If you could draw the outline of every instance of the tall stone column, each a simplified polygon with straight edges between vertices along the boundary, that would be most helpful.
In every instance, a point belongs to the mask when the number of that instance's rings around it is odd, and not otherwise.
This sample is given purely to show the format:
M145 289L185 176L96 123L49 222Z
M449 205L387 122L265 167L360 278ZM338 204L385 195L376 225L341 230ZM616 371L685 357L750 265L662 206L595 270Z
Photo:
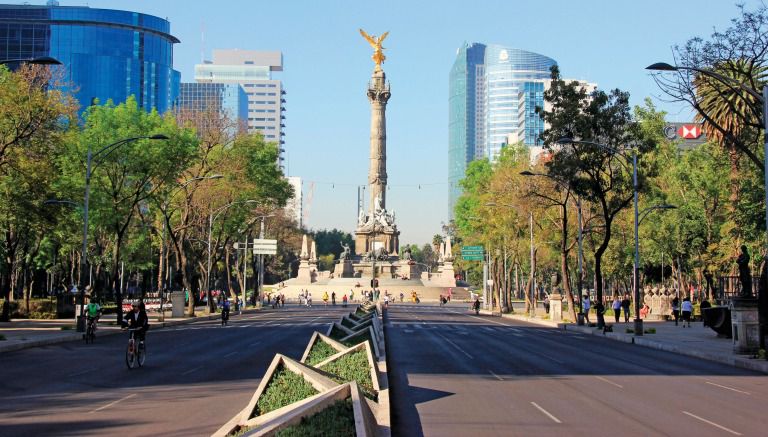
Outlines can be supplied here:
M390 96L390 88L385 74L381 69L373 72L367 91L367 95L371 105L370 157L370 165L368 181L370 188L370 213L374 214L379 196L381 200L380 205L382 209L386 209L386 185L387 181L386 162L386 106Z

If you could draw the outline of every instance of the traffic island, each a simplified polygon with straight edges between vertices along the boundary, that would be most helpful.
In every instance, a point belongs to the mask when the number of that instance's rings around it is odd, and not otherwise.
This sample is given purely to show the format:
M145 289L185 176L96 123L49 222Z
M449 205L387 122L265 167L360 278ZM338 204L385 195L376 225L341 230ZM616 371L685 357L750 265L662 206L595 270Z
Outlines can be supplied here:
M389 436L391 432L388 381L386 373L386 361L380 308L372 304L363 304L354 313L329 326L328 335L314 332L299 362L280 354L276 355L247 406L213 435L218 437L241 436L304 436L308 430L317 435Z

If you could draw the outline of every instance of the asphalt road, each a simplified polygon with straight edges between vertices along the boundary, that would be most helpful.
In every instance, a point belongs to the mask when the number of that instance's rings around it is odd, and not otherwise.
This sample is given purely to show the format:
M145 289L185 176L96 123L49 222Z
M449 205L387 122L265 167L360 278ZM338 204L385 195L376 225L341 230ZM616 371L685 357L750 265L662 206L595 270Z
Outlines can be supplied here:
M197 436L210 435L246 405L276 352L299 359L314 330L325 332L329 324L350 308L314 306L311 310L294 306L278 310L269 310L231 318L228 327L221 327L219 321L203 321L162 329L151 329L147 336L148 355L145 367L129 371L124 361L128 334L97 337L95 343L73 342L3 354L0 358L0 436L45 436L130 435Z
M765 406L768 401L768 378L763 375L719 364L597 337L488 316L476 316L461 306L441 307L422 305L391 305L387 317L387 333L393 432L394 436L646 436L650 435L703 436L765 436Z

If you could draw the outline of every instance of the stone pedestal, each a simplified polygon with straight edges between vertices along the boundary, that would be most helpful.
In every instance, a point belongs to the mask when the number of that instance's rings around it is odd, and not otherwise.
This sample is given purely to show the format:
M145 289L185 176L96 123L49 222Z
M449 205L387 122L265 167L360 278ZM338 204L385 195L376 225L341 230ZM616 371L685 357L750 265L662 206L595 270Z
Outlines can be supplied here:
M175 291L171 293L172 314L171 317L174 318L179 318L184 316L185 302L185 293L182 291Z
M733 352L737 354L753 354L757 352L759 348L758 302L756 298L745 298L733 297L730 303L732 332Z
M563 298L561 294L557 293L553 293L550 297L550 316L551 320L557 322L562 321L562 300Z
M296 282L300 284L311 284L313 281L313 275L311 269L310 264L308 260L301 260L300 262L296 279Z
M335 271L337 277L347 278L351 278L355 276L355 273L352 260L348 259L346 260L342 260L337 266L338 273Z

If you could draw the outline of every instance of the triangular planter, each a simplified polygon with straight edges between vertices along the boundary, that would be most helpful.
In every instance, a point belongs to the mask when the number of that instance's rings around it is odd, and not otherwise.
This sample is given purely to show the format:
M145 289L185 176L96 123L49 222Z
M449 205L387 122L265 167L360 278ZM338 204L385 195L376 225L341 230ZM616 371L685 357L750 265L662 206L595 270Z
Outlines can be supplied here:
M334 332L340 332L338 338L343 338L341 334L346 334L343 336L349 336L355 332L337 322L334 322L329 328L326 334L329 338L334 338Z
M374 353L377 359L382 357L379 345L379 340L377 337L375 332L372 327L368 328L360 331L355 332L348 336L341 339L340 342L344 344L348 344L350 342L354 342L357 340L363 341L362 339L369 333Z
M304 352L300 361L302 363L310 365L307 361L309 357L312 350L316 343L321 342L326 344L338 352L345 351L348 347L341 343L323 334L316 331L313 334Z
M282 367L289 371L302 376L304 380L314 387L317 391L321 393L330 389L338 385L335 381L320 373L311 367L296 361L281 354L276 354L250 401L241 414L241 422L249 421L254 416L257 404L260 398L272 380L275 373ZM274 411L278 411L288 406L284 406Z
M359 325L362 323L365 323L365 321L356 320L346 316L342 316L341 320L339 322L341 325L346 327L350 329L354 329Z
M324 372L329 372L333 374L328 368L328 365L341 359L346 356L363 351L368 363L370 374L372 387L377 397L381 390L382 389L381 378L372 346L369 341L364 341L332 356L316 364L315 368ZM334 375L338 377L342 375Z

